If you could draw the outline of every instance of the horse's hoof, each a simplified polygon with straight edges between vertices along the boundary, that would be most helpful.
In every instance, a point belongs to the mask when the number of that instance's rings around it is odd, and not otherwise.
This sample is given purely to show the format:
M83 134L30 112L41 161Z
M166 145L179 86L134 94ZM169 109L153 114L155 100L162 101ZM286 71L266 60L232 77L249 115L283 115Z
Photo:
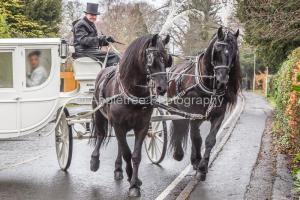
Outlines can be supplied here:
M198 169L198 165L197 164L193 164L193 170L197 170Z
M208 162L204 161L206 160L201 160L200 165L199 163L198 169L201 173L206 174L208 171Z
M206 179L206 173L204 173L198 172L196 176L197 179L201 181L205 181Z
M140 186L142 185L142 182L139 178L137 181L137 185Z
M141 196L140 189L138 188L130 188L129 191L128 196L131 197L140 197Z
M182 160L184 156L184 152L182 151L175 151L173 155L173 158L178 161L181 161Z
M192 163L193 169L194 170L198 170L200 161Z
M123 172L121 171L115 171L114 174L114 179L118 181L123 179L124 177L123 176Z
M142 185L142 182L139 178L138 180L137 178L136 183L135 185L140 186ZM131 180L129 178L127 179L130 184L131 182Z
M91 157L90 166L90 170L94 172L96 172L99 168L100 164L99 157Z

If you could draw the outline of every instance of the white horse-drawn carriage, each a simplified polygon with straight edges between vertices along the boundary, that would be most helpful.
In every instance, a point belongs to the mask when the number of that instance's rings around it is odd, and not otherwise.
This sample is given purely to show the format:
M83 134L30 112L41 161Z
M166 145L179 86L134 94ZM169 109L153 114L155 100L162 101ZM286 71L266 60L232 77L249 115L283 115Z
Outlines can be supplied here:
M78 82L77 86L74 90L67 92L61 92L61 84L60 75L62 66L70 56L69 47L66 42L56 38L52 39L0 39L0 119L1 123L0 128L0 139L18 137L32 133L41 129L47 126L52 122L54 125L49 134L54 132L58 162L61 169L67 170L70 165L72 157L73 138L86 138L89 136L91 119L93 112L91 105L92 97L95 85L95 80L98 73L104 64L89 58L82 58L72 61L74 79ZM166 153L167 139L167 128L165 122L157 119L151 123L148 136L145 142L145 146L148 156L153 163L158 163L162 161ZM30 72L30 64L29 55L37 50L40 55L40 64L47 72L47 78L42 82L37 85L28 85L28 75ZM75 124L81 124L85 131L76 131ZM163 114L160 110L155 110L154 115L157 117ZM72 112L77 107L81 108L76 112Z

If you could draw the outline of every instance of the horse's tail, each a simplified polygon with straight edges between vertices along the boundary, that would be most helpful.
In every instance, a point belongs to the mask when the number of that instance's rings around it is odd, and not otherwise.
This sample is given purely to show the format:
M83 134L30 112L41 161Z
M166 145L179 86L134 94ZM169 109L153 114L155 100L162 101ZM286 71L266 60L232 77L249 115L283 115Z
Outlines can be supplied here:
M178 145L182 145L183 149L186 149L187 145L188 137L189 125L189 121L187 120L180 120L178 121L172 121L170 124L170 137L171 135L170 144L170 148L171 150L175 150L178 146Z
M91 134L89 139L89 143L93 145L95 145L98 137L103 138L102 143L107 139L109 131L108 130L108 121L104 115L99 111L101 110L97 110L92 116L92 127ZM93 99L92 106L94 110L97 106L97 105L94 98Z

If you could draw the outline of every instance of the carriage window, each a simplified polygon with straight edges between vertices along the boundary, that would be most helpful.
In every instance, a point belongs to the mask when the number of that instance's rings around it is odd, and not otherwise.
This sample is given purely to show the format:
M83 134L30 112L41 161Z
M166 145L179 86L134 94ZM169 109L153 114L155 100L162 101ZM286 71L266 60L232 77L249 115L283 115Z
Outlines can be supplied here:
M13 67L12 56L12 52L0 52L0 88L12 88L13 86Z
M29 87L34 87L38 86L42 84L48 79L51 69L51 50L49 49L28 49L25 51L26 57L26 86Z

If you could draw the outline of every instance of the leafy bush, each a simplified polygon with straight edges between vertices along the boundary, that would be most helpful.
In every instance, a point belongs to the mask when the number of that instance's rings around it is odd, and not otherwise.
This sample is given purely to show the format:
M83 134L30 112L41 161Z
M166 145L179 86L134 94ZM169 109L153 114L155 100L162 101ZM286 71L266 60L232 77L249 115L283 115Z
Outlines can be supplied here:
M299 128L297 131L298 125L296 120L299 118L299 112L298 99L299 97L298 92L292 90L296 89L300 86L297 85L298 79L298 69L300 66L299 62L300 58L300 48L297 48L291 53L286 61L282 65L280 69L272 81L273 88L271 93L272 93L274 97L276 102L275 117L274 123L275 135L278 139L278 143L282 150L288 153L294 153L300 151L300 142ZM295 138L299 139L296 143Z
M300 192L300 124L300 80L299 76L300 72L300 47L292 52L289 56L287 60L283 63L280 69L272 81L273 85L273 91L270 93L274 96L276 103L275 114L273 126L277 144L280 150L289 155L291 159L292 169L293 167L294 186L295 186L294 190L295 194Z
M292 174L294 181L294 187L292 191L293 193L297 195L298 194L300 193L300 168L298 167L297 167L293 169ZM295 155L294 161L295 163L300 162L300 153L299 153Z

